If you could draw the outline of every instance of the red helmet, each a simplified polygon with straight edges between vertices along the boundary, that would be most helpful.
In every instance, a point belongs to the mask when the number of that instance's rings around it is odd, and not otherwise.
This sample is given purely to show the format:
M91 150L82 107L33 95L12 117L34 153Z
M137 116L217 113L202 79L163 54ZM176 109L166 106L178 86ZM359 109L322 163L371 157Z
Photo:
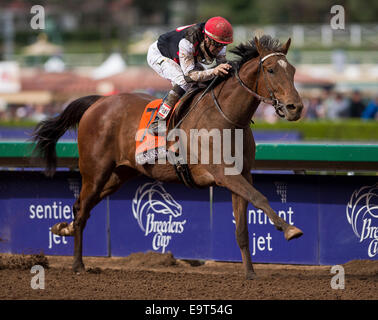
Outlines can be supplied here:
M211 18L206 22L205 27L205 31L206 35L217 42L225 44L229 44L233 42L233 29L231 25L227 20L223 18L218 16L219 17L215 17Z

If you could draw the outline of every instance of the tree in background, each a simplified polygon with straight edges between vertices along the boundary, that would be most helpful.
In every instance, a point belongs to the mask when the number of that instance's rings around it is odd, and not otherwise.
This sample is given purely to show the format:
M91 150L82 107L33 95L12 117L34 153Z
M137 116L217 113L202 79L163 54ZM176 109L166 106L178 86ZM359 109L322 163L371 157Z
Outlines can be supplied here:
M197 3L199 6L200 19L204 19L216 15L222 15L230 20L234 24L253 24L302 23L327 23L330 18L330 10L332 6L336 4L341 5L345 8L346 18L346 22L355 23L378 23L378 2L375 0L339 0L337 3L329 0L319 0L315 1L303 0L286 0L282 1L272 0L210 0Z

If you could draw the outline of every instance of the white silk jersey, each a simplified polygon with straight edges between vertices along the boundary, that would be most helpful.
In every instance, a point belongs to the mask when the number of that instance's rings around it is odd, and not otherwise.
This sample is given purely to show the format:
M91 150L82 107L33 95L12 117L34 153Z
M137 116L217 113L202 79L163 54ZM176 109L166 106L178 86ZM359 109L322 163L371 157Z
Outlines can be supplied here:
M194 46L191 42L184 38L179 43L179 59L180 65L184 75L188 77L193 81L197 82L201 82L211 80L215 76L214 72L214 68L206 69L205 65L211 65L215 60L217 65L226 61L226 47L224 46L220 51L217 56L213 59L207 57L201 61L197 61L195 54L195 50Z

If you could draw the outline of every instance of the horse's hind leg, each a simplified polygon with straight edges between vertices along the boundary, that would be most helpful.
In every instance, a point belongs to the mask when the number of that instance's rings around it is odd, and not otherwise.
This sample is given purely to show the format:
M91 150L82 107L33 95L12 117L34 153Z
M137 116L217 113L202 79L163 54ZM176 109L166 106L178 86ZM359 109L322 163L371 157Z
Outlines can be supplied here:
M63 222L56 223L55 225L51 227L51 232L54 234L61 236L74 236L74 227L73 220L71 223ZM74 218L75 219L80 208L80 196L75 202L73 206L73 210Z
M125 180L121 180L119 176L114 172L113 172L111 176L105 185L99 196L96 201L95 205L97 205L102 199L118 190L119 188ZM74 221L70 223L64 222L60 222L54 225L51 229L52 233L61 236L74 236ZM79 212L80 208L80 196L75 202L73 206L74 219L75 220Z
M92 181L83 179L83 186L81 191L79 200L74 204L78 206L73 226L75 239L73 271L78 272L85 269L82 258L82 247L83 231L90 214L91 209L107 196L117 191L124 182L132 177L136 176L138 173L134 170L130 168L125 168L121 169L117 168L111 173L109 178L105 184L103 180L99 180L95 183ZM104 172L103 179L108 176Z
M105 197L115 192L121 187L123 183L130 179L140 175L140 173L134 169L130 167L125 166L122 166L115 168L111 176L105 185L100 195L101 200Z
M103 187L106 181L96 182L95 181L83 178L82 188L80 193L79 208L76 212L75 218L73 224L74 246L74 253L73 272L79 272L84 270L84 266L82 258L82 248L83 232L92 209L100 200L100 194Z

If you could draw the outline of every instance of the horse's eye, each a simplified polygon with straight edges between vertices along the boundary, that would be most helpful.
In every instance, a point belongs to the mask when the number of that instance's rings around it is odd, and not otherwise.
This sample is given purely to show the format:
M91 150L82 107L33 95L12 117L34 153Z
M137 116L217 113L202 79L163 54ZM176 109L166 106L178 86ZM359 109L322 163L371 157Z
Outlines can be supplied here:
M272 70L271 68L267 70L269 73L273 74L274 73L273 68Z

